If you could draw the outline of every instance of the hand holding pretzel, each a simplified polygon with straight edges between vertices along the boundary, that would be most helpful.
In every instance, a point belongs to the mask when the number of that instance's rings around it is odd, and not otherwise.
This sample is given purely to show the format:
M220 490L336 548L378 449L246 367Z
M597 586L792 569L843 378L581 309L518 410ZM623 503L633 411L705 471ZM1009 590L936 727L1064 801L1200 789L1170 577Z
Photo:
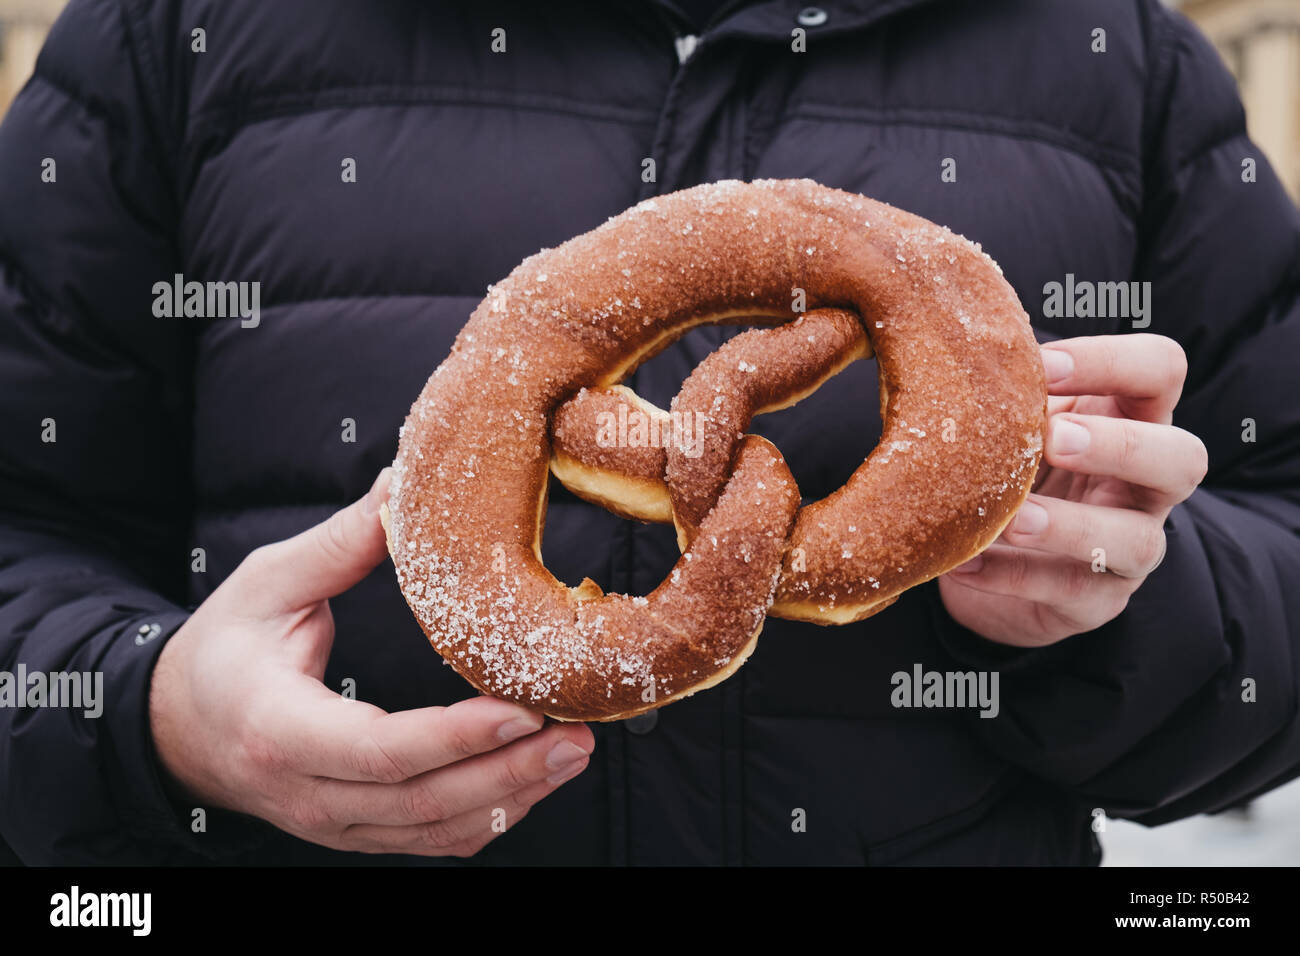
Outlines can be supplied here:
M389 714L372 704L342 697L322 683L335 632L328 600L356 584L387 556L377 511L387 496L389 472L383 472L369 495L304 532L253 551L166 644L153 674L150 707L151 732L163 770L195 806L226 808L261 818L302 839L340 850L463 857L472 855L524 817L532 806L585 769L595 741L584 725L544 726L541 716L508 702L483 697Z
M940 592L948 612L962 625L993 641L1018 646L1043 646L1098 627L1122 613L1132 595L1163 558L1166 545L1163 523L1173 507L1188 498L1206 475L1208 453L1198 437L1172 424L1172 416L1186 376L1186 355L1173 339L1149 334L1071 338L1042 346L1049 391L1049 429L1044 458L1033 492L994 546L940 578Z

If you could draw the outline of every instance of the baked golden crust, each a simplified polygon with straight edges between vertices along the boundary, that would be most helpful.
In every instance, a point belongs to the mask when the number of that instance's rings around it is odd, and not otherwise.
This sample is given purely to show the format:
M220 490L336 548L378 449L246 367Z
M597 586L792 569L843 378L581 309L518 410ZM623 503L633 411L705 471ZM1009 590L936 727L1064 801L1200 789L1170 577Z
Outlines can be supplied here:
M583 236L529 258L489 292L419 396L402 431L386 525L400 587L436 650L476 687L564 719L617 719L652 708L722 680L751 652L766 613L833 624L873 614L906 590L965 561L995 539L1029 491L1042 449L1047 395L1037 345L1014 292L977 246L939 226L880 203L803 181L721 182L647 200ZM752 415L797 400L848 362L874 351L880 365L884 419L881 442L841 490L802 509L790 470L771 443L743 433ZM549 471L578 493L642 520L675 520L685 550L669 578L646 598L601 594L594 584L568 589L541 566L540 533ZM735 337L697 369L667 413L615 385L640 362L697 324L737 321L777 326ZM599 441L592 422L621 408L658 421L655 442ZM689 454L672 416L705 415L701 454ZM801 295L810 313L802 318L790 309Z

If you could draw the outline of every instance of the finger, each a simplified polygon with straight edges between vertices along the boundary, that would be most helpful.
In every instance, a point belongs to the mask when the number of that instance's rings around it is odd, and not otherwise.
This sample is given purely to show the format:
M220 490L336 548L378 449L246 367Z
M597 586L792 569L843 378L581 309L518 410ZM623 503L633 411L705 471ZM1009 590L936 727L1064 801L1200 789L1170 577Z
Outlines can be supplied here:
M595 742L590 730L583 725L562 724L553 726L503 749L470 758L401 783L382 784L330 781L320 787L316 794L332 818L341 822L396 826L418 825L446 820L483 805L496 806L513 793L546 781L558 784L572 774L576 766L585 766Z
M1016 547L1063 555L1095 567L1099 562L1105 570L1127 577L1143 578L1157 567L1163 557L1166 545L1163 522L1146 513L1129 509L1107 507L1030 494L1001 536L1003 542Z
M1049 464L1072 472L1112 477L1153 491L1150 501L1151 508L1169 507L1187 498L1206 475L1207 459L1205 446L1195 435L1175 426L1101 416L1061 413L1050 418L1048 441L1044 455Z
M295 610L340 594L359 582L387 557L386 540L379 517L379 507L387 499L391 468L386 468L380 473L367 495L322 522L293 537L264 547L255 567L253 598L267 615Z
M404 854L437 857L471 857L526 817L531 808L530 804L521 806L479 808L454 821L440 822L416 826L396 827L360 825L345 832L340 848L374 854Z
M951 572L938 578L943 599L954 619L993 642L1018 647L1042 647L1053 643L1092 627L1068 621L1038 603L1006 595L979 591L962 583L962 576Z
M1062 339L1043 345L1042 352L1050 395L1104 395L1114 397L1126 416L1144 421L1168 424L1181 393L1187 370L1186 356L1179 344L1168 337L1146 333Z
M285 656L286 663L292 668L322 683L334 643L335 629L332 611L328 602L319 602L301 612L290 638L280 642L279 649Z
M491 806L484 805L447 819L409 826L389 826L362 824L350 825L342 835L343 848L373 853L407 853L436 856L460 856L471 855L520 822L533 806L562 786L565 781L554 783L543 781L515 792ZM575 767L568 779L575 777L588 765L584 762L581 766Z
M366 703L341 697L305 677L302 692L290 701L277 700L259 731L280 753L285 766L305 774L342 780L393 784L501 747L541 729L543 717L518 705L490 697L477 697L446 707L432 707L390 713Z
M1092 566L1068 557L995 544L980 555L949 573L957 583L982 592L1018 598L1048 606L1072 622L1083 623L1105 621L1118 614L1135 588L1131 579L1092 570Z

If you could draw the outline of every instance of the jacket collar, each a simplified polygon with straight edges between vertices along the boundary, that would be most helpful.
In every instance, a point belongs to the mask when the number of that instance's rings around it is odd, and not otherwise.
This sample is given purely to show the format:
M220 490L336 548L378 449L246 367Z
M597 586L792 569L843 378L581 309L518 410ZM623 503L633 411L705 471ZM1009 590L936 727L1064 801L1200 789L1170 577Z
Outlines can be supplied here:
M809 37L836 35L860 30L906 10L935 2L935 0L825 0L813 4L806 0L759 0L738 6L706 32L710 40L731 36L745 37L758 40L789 41L792 29L802 25L799 21L800 12L813 5L826 13L825 23L806 27ZM660 0L647 0L657 4Z

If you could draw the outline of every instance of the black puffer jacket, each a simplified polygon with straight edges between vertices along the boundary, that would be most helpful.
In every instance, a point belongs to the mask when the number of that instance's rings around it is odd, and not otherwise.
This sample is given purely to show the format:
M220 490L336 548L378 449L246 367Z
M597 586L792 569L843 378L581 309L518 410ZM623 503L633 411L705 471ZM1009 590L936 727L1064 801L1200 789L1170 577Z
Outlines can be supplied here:
M732 681L660 711L655 727L600 726L593 766L477 858L490 863L1089 863L1099 855L1089 824L1094 806L1152 823L1227 806L1300 771L1297 671L1300 666L1300 410L1293 367L1300 350L1300 218L1246 133L1232 81L1204 39L1155 1L854 0L805 15L806 53L791 50L801 3L729 4L682 64L674 38L694 31L665 2L444 4L417 0L72 0L0 133L0 670L103 670L107 709L98 721L68 709L0 709L0 833L24 862L321 861L347 858L217 814L200 840L165 795L147 732L150 669L166 639L253 547L294 534L363 492L392 456L407 407L486 288L526 255L588 229L646 196L720 178L809 177L915 211L979 241L1002 265L1043 337L1131 331L1129 320L1043 317L1045 283L1078 280L1152 282L1151 331L1175 337L1190 354L1189 384L1175 419L1210 448L1207 484L1171 514L1168 557L1113 623L1040 651L1003 651L953 624L928 584L869 621L834 629L770 620L753 658ZM470 690L426 645L385 566L333 604L339 632L327 678L390 710L453 701ZM880 433L873 365L861 362L794 409L761 422L813 499L846 479ZM671 530L623 522L556 489L544 549L557 576L645 594L677 557ZM1001 714L892 708L891 673L925 669L1001 668ZM261 282L261 320L155 318L153 284L179 272L192 279ZM638 372L630 385L663 406L691 367L735 329L698 331ZM1257 681L1257 703L1241 702L1242 679ZM1254 419L1258 441L1242 442L1244 418ZM192 548L204 548L207 570L193 571Z

